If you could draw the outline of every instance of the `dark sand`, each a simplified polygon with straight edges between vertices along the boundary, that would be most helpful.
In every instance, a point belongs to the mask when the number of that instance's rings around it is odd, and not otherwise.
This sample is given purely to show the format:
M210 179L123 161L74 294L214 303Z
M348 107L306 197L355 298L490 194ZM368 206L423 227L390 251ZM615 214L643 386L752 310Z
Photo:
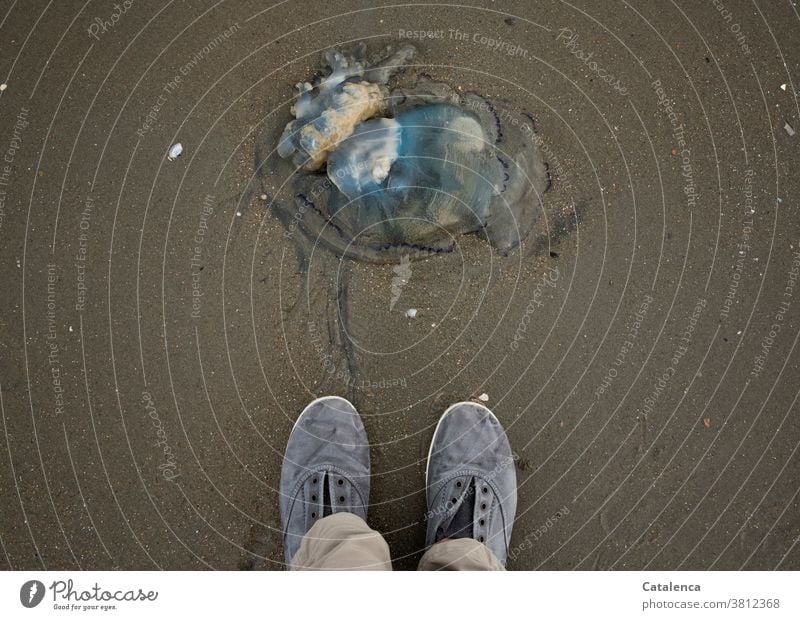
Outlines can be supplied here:
M724 0L729 20L710 2L508 2L378 8L375 2L278 3L272 10L259 1L148 3L137 1L95 40L87 31L96 18L111 19L112 2L3 1L0 11L0 150L12 160L3 179L0 217L2 454L0 458L0 566L16 569L281 569L283 561L276 490L283 447L296 416L310 399L330 392L351 398L361 413L374 448L370 525L385 532L399 568L414 568L424 542L424 467L434 423L450 403L486 393L518 456L519 508L513 539L511 569L799 569L800 563L798 380L800 317L800 253L798 158L799 138L784 131L785 122L800 131L798 11L789 3ZM427 74L534 114L548 151L554 186L544 198L548 229L505 258L476 237L461 238L454 253L412 263L409 280L391 311L393 266L339 261L317 246L300 250L259 195L276 191L253 179L254 152L260 135L286 122L294 84L316 70L321 49L360 39L379 46L417 30L441 31L440 37L418 41ZM653 85L657 79L674 106L677 135ZM184 155L169 163L164 153L180 140Z

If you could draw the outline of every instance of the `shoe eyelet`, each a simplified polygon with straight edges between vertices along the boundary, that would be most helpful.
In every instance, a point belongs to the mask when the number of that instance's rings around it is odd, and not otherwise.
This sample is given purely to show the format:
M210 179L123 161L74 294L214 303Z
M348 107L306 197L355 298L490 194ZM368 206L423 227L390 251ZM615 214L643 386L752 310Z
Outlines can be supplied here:
M452 497L450 501L455 505L457 503L457 499Z
M311 514L311 518L314 519L316 518L316 512L312 512Z
M317 478L313 478L312 480L312 484L317 484Z
M457 488L461 488L462 487L462 483L461 481L457 481L456 484Z
M340 496L339 499L340 503L344 503L345 501L345 496Z
M478 541L482 543L484 542L484 538L483 536L479 536L478 539Z
M311 500L315 502L317 500L317 496L316 495L312 495L311 498Z
M486 510L487 506L488 505L484 502L485 503L481 503L481 508L482 510Z
M485 485L482 489L482 491L484 494L488 493L488 487L486 486Z
M480 519L479 522L480 526L484 526L485 524L485 519Z
M340 486L344 484L344 483L343 479L338 479L337 484Z

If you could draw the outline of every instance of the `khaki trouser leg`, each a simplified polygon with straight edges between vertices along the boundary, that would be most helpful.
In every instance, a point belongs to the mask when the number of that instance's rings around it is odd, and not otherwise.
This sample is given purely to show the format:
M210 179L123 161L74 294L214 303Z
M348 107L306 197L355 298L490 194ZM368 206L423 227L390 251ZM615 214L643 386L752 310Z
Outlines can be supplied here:
M390 554L388 545L380 534L372 529L359 517L350 513L335 513L316 522L305 536L292 561L292 570L392 570Z
M390 554L388 545L380 534L372 529L360 518L350 513L335 513L316 522L304 538L292 561L292 570L392 570ZM442 541L432 546L421 559L417 570L453 570L457 571L506 570L487 546L473 539L462 538Z
M442 541L430 547L420 560L418 570L489 571L500 571L505 570L501 563L487 546L471 538L461 538Z

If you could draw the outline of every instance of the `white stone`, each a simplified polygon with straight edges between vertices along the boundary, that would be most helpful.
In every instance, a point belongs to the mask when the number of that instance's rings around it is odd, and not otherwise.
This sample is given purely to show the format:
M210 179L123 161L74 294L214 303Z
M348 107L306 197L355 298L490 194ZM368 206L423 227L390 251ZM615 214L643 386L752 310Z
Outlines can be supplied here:
M173 161L182 154L183 148L181 143L176 143L169 149L168 154L168 160Z

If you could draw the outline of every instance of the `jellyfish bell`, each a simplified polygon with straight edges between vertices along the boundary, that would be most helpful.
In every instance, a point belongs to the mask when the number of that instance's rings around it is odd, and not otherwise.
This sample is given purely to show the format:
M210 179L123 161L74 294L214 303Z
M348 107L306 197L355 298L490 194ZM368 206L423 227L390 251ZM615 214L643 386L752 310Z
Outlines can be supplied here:
M293 113L296 118L287 124L277 144L277 154L295 165L292 182L293 204L281 219L295 218L304 234L339 254L370 261L393 262L400 255L420 256L450 250L460 234L481 233L502 255L516 247L532 228L540 214L539 199L547 186L547 172L533 138L535 129L530 118L473 93L461 97L449 85L421 76L405 87L390 87L391 78L402 73L416 52L407 44L370 64L361 46L352 56L339 51L326 53L326 69L314 81L301 83Z

